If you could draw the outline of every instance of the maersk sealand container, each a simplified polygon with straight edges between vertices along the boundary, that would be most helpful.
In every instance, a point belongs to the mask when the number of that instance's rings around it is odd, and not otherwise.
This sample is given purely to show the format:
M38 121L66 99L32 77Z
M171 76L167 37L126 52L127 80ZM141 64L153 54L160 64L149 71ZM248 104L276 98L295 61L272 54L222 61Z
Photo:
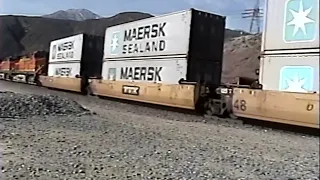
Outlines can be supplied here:
M273 54L273 52L278 51L290 50L293 54L295 49L298 52L304 51L307 52L315 52L315 50L319 50L319 0L266 0L264 26L264 32L262 40L262 52L265 54Z
M50 45L49 63L48 76L61 77L67 77L74 78L77 76L101 76L102 64L103 53L104 37L97 36L86 34L79 34L71 36L52 41Z
M88 92L87 89L89 78L94 77L101 77L102 63L103 53L104 37L97 36L85 34L79 34L77 35L71 36L52 41L50 44L50 49L48 69L48 76L40 76L39 79L40 82L43 86L79 92L86 93Z
M163 15L106 28L105 36L104 63L101 77L105 80L145 82L154 82L168 84L179 84L181 80L189 82L199 82L216 85L220 85L221 77L223 54L225 23L225 17L193 9L182 11Z
M267 0L266 3L265 26L262 41L262 48L260 66L260 82L265 90L271 90L297 92L319 92L319 0Z

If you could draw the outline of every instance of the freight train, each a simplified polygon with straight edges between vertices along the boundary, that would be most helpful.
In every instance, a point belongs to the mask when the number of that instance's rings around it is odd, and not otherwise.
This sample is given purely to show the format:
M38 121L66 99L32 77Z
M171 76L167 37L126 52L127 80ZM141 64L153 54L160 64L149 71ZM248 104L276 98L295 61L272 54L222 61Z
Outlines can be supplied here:
M243 117L260 120L314 128L319 128L319 36L303 43L293 40L290 35L287 40L281 38L279 27L277 16L292 3L292 7L296 7L297 0L270 0L266 3L267 14L265 30L263 35L261 65L258 71L259 80L239 77L237 84L222 84L221 80L225 25L226 17L194 9L187 10L118 25L106 28L105 37L96 36L85 34L80 34L52 41L50 45L50 51L47 63L45 65L35 58L32 67L33 83L47 87L67 90L104 97L109 97L187 109L213 115L228 115L233 118ZM5 60L1 65L1 77L13 80L16 74L15 64ZM25 73L24 82L31 83L28 77L30 73ZM308 73L313 79L308 79L299 77ZM289 41L290 37L292 42L282 43L276 41ZM304 85L301 81L308 82L310 86ZM317 13L320 5L315 4ZM317 24L314 28L320 27L317 19ZM291 33L296 30L287 31Z
M48 52L44 51L36 51L31 53L24 56L21 56L9 57L1 61L0 66L0 79L10 80L12 81L29 83L30 84L38 84L38 79L39 75L45 75L47 74L48 66Z

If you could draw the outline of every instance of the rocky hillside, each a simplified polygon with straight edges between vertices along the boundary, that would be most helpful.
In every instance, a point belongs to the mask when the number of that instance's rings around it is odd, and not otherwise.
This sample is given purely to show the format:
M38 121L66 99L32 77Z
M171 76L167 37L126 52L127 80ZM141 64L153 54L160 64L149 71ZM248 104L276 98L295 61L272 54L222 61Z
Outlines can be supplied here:
M222 78L222 82L234 82L236 77L240 76L245 77L253 78L257 78L259 77L255 74L255 70L259 68L259 63L260 63L259 59L261 44L261 34L256 35L248 35L229 39L225 42L224 51L223 71Z
M0 16L0 32L1 36L0 47L0 59L8 56L25 54L37 50L49 50L49 44L51 40L73 35L79 33L85 33L103 36L104 32L107 27L123 23L146 18L151 17L151 15L149 14L137 12L127 12L125 13L121 13L109 18L104 18L97 20L74 21L68 20L63 20L39 17L10 16Z
M56 19L73 20L77 21L81 21L91 19L98 19L103 18L97 14L94 13L86 9L69 9L65 11L62 10L55 12L54 13L42 16L42 17Z

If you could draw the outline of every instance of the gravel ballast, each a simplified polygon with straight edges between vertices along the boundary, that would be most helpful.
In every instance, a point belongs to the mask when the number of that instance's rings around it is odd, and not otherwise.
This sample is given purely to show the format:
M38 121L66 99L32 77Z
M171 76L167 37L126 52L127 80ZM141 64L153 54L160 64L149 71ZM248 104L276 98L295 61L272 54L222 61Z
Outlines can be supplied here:
M94 179L211 179L317 179L319 172L319 159L317 138L308 137L272 132L257 131L248 129L237 129L220 126L212 126L201 123L175 122L159 118L147 118L126 113L122 114L108 113L108 117L91 116L50 118L39 118L12 120L8 119L1 121L5 128L1 130L2 143L5 148L4 153L5 166L3 170L6 179L77 179L86 177Z
M72 115L79 114L88 112L82 106L75 101L65 98L60 97L55 95L43 95L25 94L10 92L0 92L0 118L23 118L35 116L56 115Z
M148 113L148 108L107 101L105 102L94 99L88 100L84 97L70 95L71 99L77 100L81 105L96 112L96 115L90 114L77 115L82 112L82 107L75 113L71 113L66 116L43 116L42 114L31 117L19 118L0 118L0 149L3 149L3 160L5 165L2 170L5 179L105 179L189 179L195 180L210 179L250 179L254 180L267 179L319 179L319 138L311 136L244 126L235 124L231 125L217 121L211 124L202 123L203 119L195 116L159 110L152 110ZM57 94L48 90L41 90L51 94ZM66 100L67 104L71 105L73 101ZM80 106L75 102L76 109Z

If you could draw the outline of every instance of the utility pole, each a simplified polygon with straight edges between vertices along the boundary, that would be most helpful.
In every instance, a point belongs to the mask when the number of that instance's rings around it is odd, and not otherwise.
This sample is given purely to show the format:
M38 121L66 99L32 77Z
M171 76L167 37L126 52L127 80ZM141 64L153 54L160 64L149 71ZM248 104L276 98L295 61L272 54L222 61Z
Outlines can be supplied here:
M250 33L254 32L253 31L253 27L254 23L256 25L257 33L260 33L260 20L263 16L263 13L261 8L260 7L260 0L256 0L256 3L254 8L252 9L245 9L245 10L242 14L242 18L248 19L246 18L251 18L250 27Z

